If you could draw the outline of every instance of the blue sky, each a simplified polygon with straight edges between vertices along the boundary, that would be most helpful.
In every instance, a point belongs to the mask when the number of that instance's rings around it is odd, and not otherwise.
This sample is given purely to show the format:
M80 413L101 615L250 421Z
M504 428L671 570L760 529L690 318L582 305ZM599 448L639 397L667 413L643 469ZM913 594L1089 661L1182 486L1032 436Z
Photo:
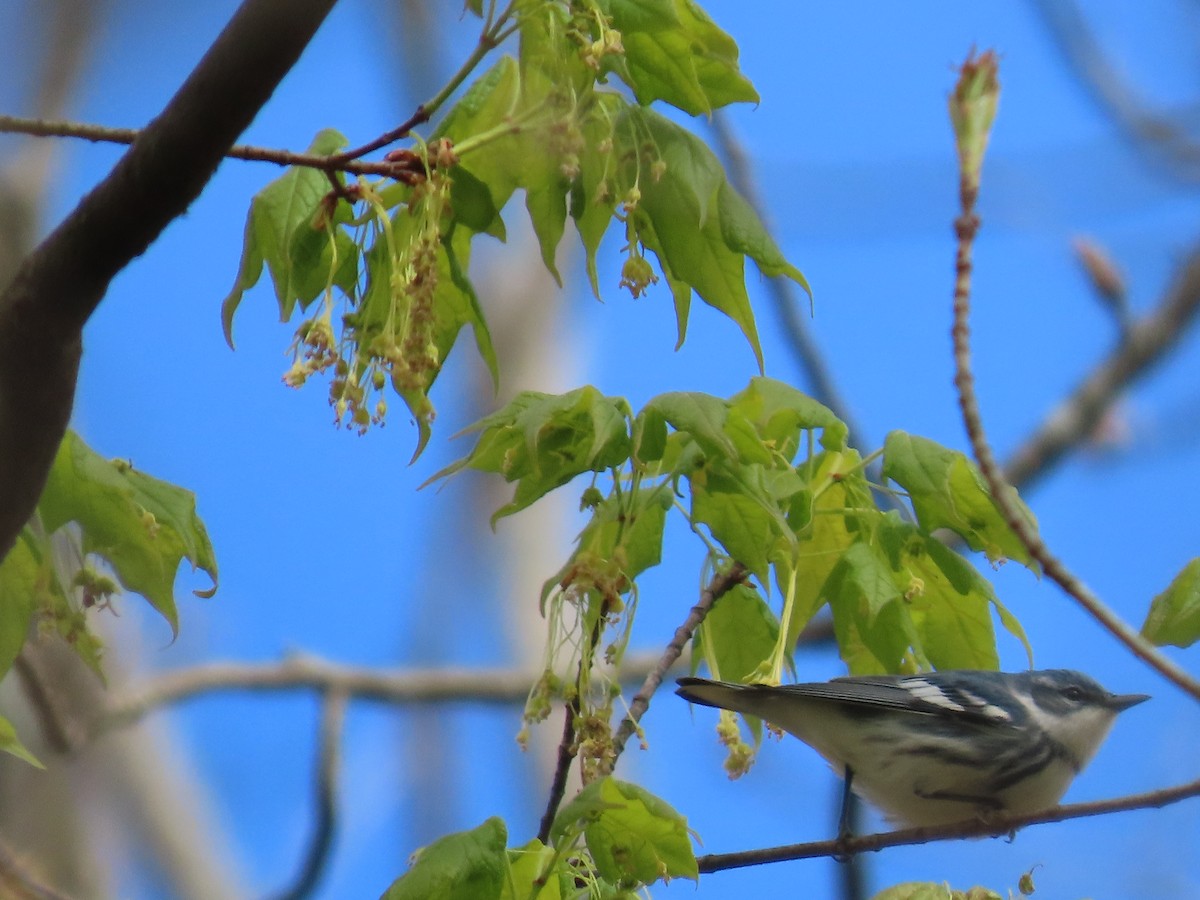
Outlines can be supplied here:
M1033 4L740 4L719 0L705 7L737 40L762 103L729 113L758 172L778 241L815 289L814 333L871 444L896 427L965 448L952 386L949 328L956 182L945 100L956 66L973 46L1000 52L1003 97L984 176L975 283L975 366L984 418L1004 456L1114 344L1114 324L1093 298L1070 255L1070 238L1084 232L1106 244L1129 277L1134 308L1149 309L1193 241L1200 196L1154 167L1122 138L1066 66ZM461 478L438 492L415 487L468 446L448 439L472 417L466 397L480 372L468 340L459 345L433 397L440 413L427 455L407 468L415 435L402 417L363 438L332 429L322 386L291 392L280 383L293 326L279 324L269 286L248 294L236 323L237 352L224 345L218 309L235 276L248 197L279 173L270 166L227 161L201 199L119 278L88 328L75 425L97 450L194 490L217 550L222 585L212 601L190 597L203 580L180 576L181 638L170 646L167 628L129 602L117 627L141 630L145 666L168 669L214 658L270 661L298 648L342 661L384 665L504 664L515 658L502 599L508 561L547 550L514 543L515 524L479 534L481 479ZM514 746L518 710L416 712L353 706L348 723L342 828L320 897L377 896L420 844L498 813L518 844L534 833L548 781ZM1190 335L1167 363L1120 402L1125 442L1076 454L1029 496L1050 546L1122 614L1139 624L1148 602L1198 550L1195 527L1200 342ZM924 878L1008 889L1033 865L1042 897L1191 898L1200 888L1195 846L1200 805L1029 829L1013 842L985 841L891 850L869 858L873 886ZM162 718L184 735L193 767L214 789L214 809L252 894L283 885L298 864L310 818L308 783L315 709L310 697L219 697L196 701ZM768 744L748 777L727 782L709 716L663 692L646 718L651 749L627 753L620 771L676 805L714 853L829 836L837 785L815 754L794 740ZM697 304L687 344L677 354L669 294L661 286L637 302L618 292L614 244L600 264L605 303L590 298L575 259L556 319L558 371L511 378L504 388L560 389L587 382L638 405L665 390L738 391L754 373L754 358L732 324ZM336 127L357 143L393 127L461 57L475 27L452 3L431 4L442 33L414 95L381 2L344 0L245 137L245 142L301 150L321 127ZM1125 717L1068 799L1097 798L1191 779L1198 714L1049 585L1011 565L989 575L1030 634L1038 665L1085 668L1114 690L1156 695ZM70 117L136 127L160 110L236 5L216 0L205 4L115 2ZM1200 12L1191 4L1088 3L1098 36L1145 98L1168 110L1194 102ZM693 602L701 550L683 533L671 536L668 560L644 581L636 644L661 648ZM714 898L790 889L821 897L835 864L814 860L739 871L655 889L654 896ZM48 222L56 221L117 159L117 149L74 142L62 145ZM749 274L770 375L803 385L754 271ZM843 673L832 651L800 659L800 678L821 679ZM541 540L566 554L570 518ZM1021 648L1001 636L1005 665L1022 666ZM125 886L137 896L154 896L144 877Z

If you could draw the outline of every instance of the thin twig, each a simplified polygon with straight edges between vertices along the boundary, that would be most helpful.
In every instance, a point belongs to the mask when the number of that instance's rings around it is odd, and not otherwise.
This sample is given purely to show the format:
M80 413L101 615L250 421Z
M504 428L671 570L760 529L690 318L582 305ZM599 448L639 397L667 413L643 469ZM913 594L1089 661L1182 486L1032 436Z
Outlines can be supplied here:
M281 166L302 166L329 172L344 172L356 175L374 175L392 177L403 167L391 162L364 162L351 159L338 162L340 155L326 156L293 152L279 149L244 145L232 145L224 155L229 158L272 163ZM98 143L133 144L142 133L141 129L119 128L61 120L44 120L0 115L0 133L18 133L34 136L76 138Z
M511 33L504 28L514 11L511 2L495 21L489 17L473 51L449 80L433 97L418 106L408 120L366 144L331 157L335 164L342 164L359 158L407 136L412 129L428 121L461 85L483 58Z
M870 835L797 844L732 853L707 855L698 858L699 872L706 873L768 863L812 858L831 857L872 852L891 847L926 843L943 840L1005 836L1022 827L1147 808L1159 808L1200 795L1200 780L1173 787L1106 800L1064 805L1042 812L1017 816L998 816L987 821L973 820L951 825L911 828Z
M544 845L549 843L551 829L565 793L570 768L577 751L575 740L575 721L579 714L578 699L572 699L565 704L565 711L563 731L556 753L556 763L551 783L547 805L539 824L538 838Z
M413 128L428 121L430 114L425 105L419 105L413 115L402 124L371 141L359 147L331 156L329 161L336 165L348 163L407 136Z
M283 690L338 691L358 699L393 704L436 704L451 701L504 704L524 701L538 674L518 668L475 668L384 669L336 664L310 655L290 657L278 663L263 664L216 662L157 674L145 686L113 699L97 720L92 731L99 732L130 724L156 709L219 691L256 691L271 692ZM639 665L647 668L651 663L644 658ZM637 671L632 660L628 671Z
M38 719L46 744L57 753L65 754L71 751L75 745L68 727L68 718L52 695L53 689L31 659L29 653L30 649L28 645L16 658L13 667L20 681L26 699Z
M67 896L45 885L23 866L13 851L0 841L0 896L14 900L71 900Z
M982 150L972 166L966 162L960 148L960 214L954 224L957 239L952 333L956 386L961 414L974 456L987 483L992 497L1007 524L1046 575L1077 601L1088 613L1134 654L1195 699L1200 700L1200 684L1171 660L1163 655L1082 583L1049 549L1023 514L1015 499L1015 492L1006 480L986 436L975 390L972 368L969 324L973 242L980 223L974 209L979 187L979 167Z
M511 3L495 22L486 27L475 48L449 81L432 97L420 105L406 121L363 145L340 153L323 156L241 145L232 146L225 155L231 158L321 169L332 176L335 172L396 177L405 171L403 167L392 162L365 163L360 161L361 157L405 137L416 127L428 121L470 74L483 58L512 32L505 27L514 10ZM130 145L135 142L141 132L137 129L115 128L85 123L46 120L0 115L0 133L20 133L33 136L82 138L90 141ZM340 187L335 181L334 189L337 193Z
M1144 375L1176 346L1200 311L1200 248L1195 248L1185 261L1162 302L1150 313L1134 321L1127 330L1125 337L1114 349L1043 422L1013 454L1004 467L1004 477L1011 484L1026 488L1043 475L1069 451L1092 434L1120 391Z
M323 694L319 727L315 789L315 821L313 834L302 868L293 885L276 895L277 900L303 900L315 891L328 861L336 828L338 783L341 760L341 747L348 696L345 691L331 690Z
M617 730L613 740L614 760L621 755L630 737L639 730L640 720L649 707L650 699L661 684L666 673L677 661L696 630L718 599L746 578L748 570L740 563L734 562L726 572L717 573L703 591L697 604L691 608L686 619L676 630L672 639L665 648L658 662L648 674L629 706L628 713Z
M538 836L542 843L548 843L551 827L564 797L571 766L579 751L579 743L577 739L577 726L581 710L581 698L586 690L594 662L595 649L599 645L605 624L604 615L599 615L592 626L579 660L575 684L575 692L565 701L565 718L563 732L557 751L555 768L552 778L547 805L540 822Z

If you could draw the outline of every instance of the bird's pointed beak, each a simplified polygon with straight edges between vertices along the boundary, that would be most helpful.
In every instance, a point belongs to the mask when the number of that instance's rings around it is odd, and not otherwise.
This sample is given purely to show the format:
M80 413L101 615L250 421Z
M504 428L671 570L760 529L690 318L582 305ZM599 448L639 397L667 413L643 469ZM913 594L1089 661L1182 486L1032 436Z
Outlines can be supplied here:
M1150 699L1150 695L1139 694L1115 695L1108 696L1107 705L1116 712L1120 712Z

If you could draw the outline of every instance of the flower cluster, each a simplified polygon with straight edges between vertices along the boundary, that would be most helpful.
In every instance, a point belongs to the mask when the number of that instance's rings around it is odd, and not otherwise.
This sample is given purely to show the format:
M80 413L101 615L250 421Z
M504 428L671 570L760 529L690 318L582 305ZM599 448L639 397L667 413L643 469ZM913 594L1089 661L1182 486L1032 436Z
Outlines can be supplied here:
M429 422L435 414L427 395L442 361L436 338L436 294L439 283L440 223L449 195L450 180L436 167L414 186L394 214L385 208L380 194L371 186L360 182L358 195L372 213L368 225L373 231L372 249L366 255L365 280L356 298L345 298L346 310L338 317L340 336L335 330L335 301L332 288L326 291L319 311L299 326L292 346L293 364L282 380L291 387L299 387L315 374L333 370L328 397L336 423L364 433L373 425L383 425L389 408L383 395L388 383L406 400L416 417Z

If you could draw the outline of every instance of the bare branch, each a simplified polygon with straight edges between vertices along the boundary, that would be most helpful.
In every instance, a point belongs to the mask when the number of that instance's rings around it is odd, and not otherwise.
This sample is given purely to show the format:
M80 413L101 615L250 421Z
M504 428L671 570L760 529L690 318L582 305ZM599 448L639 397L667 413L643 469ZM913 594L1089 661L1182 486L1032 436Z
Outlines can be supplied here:
M988 125L980 132L978 125L956 130L960 136L960 215L954 223L957 238L952 332L956 386L963 421L974 455L992 496L1006 523L1047 576L1057 584L1130 651L1195 699L1200 700L1200 684L1178 665L1162 654L1092 592L1052 553L1020 510L1013 490L997 462L985 432L975 390L972 368L969 324L973 242L980 224L974 209L979 187L979 172L982 162L982 147L986 145ZM964 152L962 134L974 137L981 133L982 137L974 157ZM960 88L968 83L973 59L964 65ZM994 66L994 59L985 54L980 60Z
M302 869L293 885L277 895L277 900L303 900L315 891L328 861L336 828L337 812L338 779L341 762L341 747L348 696L344 691L330 690L323 695L318 736L317 767L315 782L315 822L314 831Z
M719 598L745 579L748 573L743 564L734 562L726 572L716 574L701 594L699 601L691 609L683 624L677 628L672 640L668 643L658 662L649 673L630 704L628 712L614 736L614 761L623 751L630 737L639 730L640 719L647 710L652 696L661 684L666 673L677 661L696 630Z
M1162 302L1150 313L1133 322L1120 343L1044 421L1036 431L1021 445L1004 466L1004 477L1009 483L1026 487L1039 479L1069 451L1092 433L1121 390L1134 382L1167 356L1192 324L1200 307L1200 250L1198 246L1187 258Z
M157 674L147 686L113 700L95 725L98 731L129 724L160 707L171 705L205 694L222 691L277 691L284 690L337 691L361 700L395 704L437 704L451 701L504 704L524 701L537 675L528 671L505 668L480 668L384 669L339 665L308 655L290 657L279 663L261 664L218 662Z
M228 158L272 163L281 166L297 166L313 168L328 172L344 172L356 175L372 175L395 177L400 171L406 171L405 167L394 162L362 162L342 154L327 156L299 153L280 149L243 145L232 145L223 155ZM17 133L35 136L78 138L96 143L133 144L144 131L140 129L120 128L66 121L56 121L0 115L0 133Z
M599 616L588 634L579 659L574 693L568 694L565 704L565 722L557 753L555 767L551 782L547 805L540 822L538 836L543 843L548 843L551 828L565 794L567 781L572 763L579 753L580 745L577 739L577 725L581 711L581 698L585 693L594 663L594 652L600 642L605 624L604 617ZM587 780L587 772L585 768L581 773L583 780Z
M53 688L50 680L45 678L38 668L30 652L30 648L27 644L14 661L13 669L16 673L26 698L38 721L46 744L55 752L64 754L69 752L75 744L68 726L68 716L64 715L52 694Z
M564 725L557 751L555 768L552 776L547 805L540 820L537 838L544 844L548 844L553 823L565 793L567 781L571 765L577 753L575 721L579 714L578 699L571 699L565 705Z
M82 327L101 301L113 276L153 242L169 222L186 210L211 177L229 146L250 122L295 62L333 5L334 0L246 0L171 101L100 184L68 216L25 261L0 297L0 456L6 463L0 474L0 557L7 554L33 511L70 416L80 355Z
M706 855L698 858L700 873L707 873L767 863L872 852L891 847L958 839L1007 836L1022 827L1147 808L1159 808L1200 795L1200 780L1173 787L1106 800L1064 805L1042 812L1017 816L998 816L987 821L971 820L952 825L911 828L870 835L789 845L734 853Z
M1126 133L1136 148L1165 163L1170 173L1180 180L1193 183L1200 179L1200 144L1167 115L1150 109L1104 52L1077 3L1067 0L1039 0L1033 4L1039 10L1048 29L1058 48L1100 105Z
M24 868L14 852L0 841L0 896L17 900L71 900L68 897L43 884L31 873Z

